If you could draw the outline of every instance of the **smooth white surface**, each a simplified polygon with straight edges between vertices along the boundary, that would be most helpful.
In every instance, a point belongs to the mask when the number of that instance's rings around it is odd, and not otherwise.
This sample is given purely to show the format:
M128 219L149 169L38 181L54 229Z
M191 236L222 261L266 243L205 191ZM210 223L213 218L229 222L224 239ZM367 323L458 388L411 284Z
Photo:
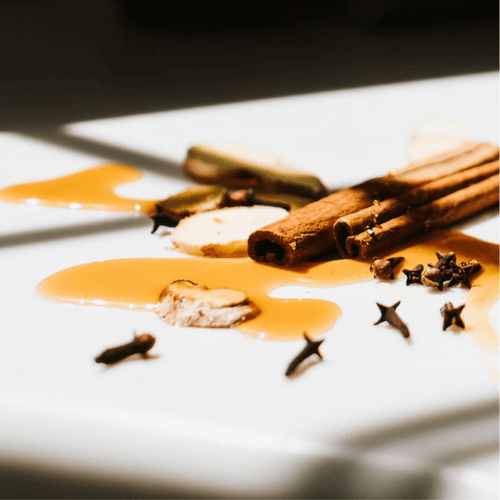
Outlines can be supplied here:
M272 294L281 297L323 298L338 303L344 312L321 346L325 361L313 366L294 381L283 377L287 364L302 347L302 342L267 342L248 338L235 331L171 328L151 313L59 304L42 299L34 292L37 284L52 273L85 262L132 257L178 257L165 249L160 235L150 235L151 222L141 215L75 211L0 203L0 260L2 293L0 371L0 460L49 464L59 471L87 470L105 477L126 477L167 488L228 495L308 496L311 478L326 467L338 485L321 480L326 492L345 483L346 492L361 495L401 495L408 482L393 480L394 465L376 459L380 456L399 457L402 479L419 471L431 475L447 464L437 450L473 452L498 440L498 382L491 368L498 360L479 351L467 334L442 333L439 312L443 299L423 288L406 287L403 280L392 283L370 282L331 289L283 287ZM180 163L190 145L201 141L239 142L273 152L289 163L316 173L331 187L340 187L403 166L412 129L428 120L443 119L459 122L477 139L498 142L498 74L487 74L134 116L66 126L65 133ZM100 158L16 134L0 134L3 168L0 173L0 186L55 177L88 168L114 158ZM158 339L148 362L124 362L108 369L92 361L103 349L130 339L134 329L153 332ZM144 179L119 189L123 196L167 197L190 183L144 169ZM410 327L414 341L410 346L392 329L372 325L380 317L374 301L391 304L402 299L399 311ZM498 243L498 215L496 211L462 227L466 233ZM382 490L369 492L369 482L343 480L334 463L370 476L378 462ZM443 499L468 467L443 471ZM486 466L488 481L483 499L498 491L498 477ZM457 287L447 292L446 300L461 302L467 292ZM428 438L407 440L415 431ZM443 420L451 423L435 430L434 424ZM367 447L366 442L378 437L381 443Z

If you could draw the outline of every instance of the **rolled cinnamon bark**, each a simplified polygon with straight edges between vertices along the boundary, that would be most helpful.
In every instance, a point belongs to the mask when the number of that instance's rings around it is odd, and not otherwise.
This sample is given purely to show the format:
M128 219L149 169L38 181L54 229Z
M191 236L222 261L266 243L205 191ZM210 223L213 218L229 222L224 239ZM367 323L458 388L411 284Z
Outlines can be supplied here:
M499 175L495 174L484 180L454 192L448 195L421 206L371 229L347 238L346 243L347 255L352 258L366 258L405 241L420 234L426 233L434 229L446 227L454 223L467 218L499 203Z
M375 197L381 196L383 188L382 184L374 182L337 192L318 201L309 204L277 222L266 226L251 234L248 241L248 253L251 258L257 261L275 263L281 265L290 265L299 260L309 260L331 249L334 245L332 226L338 217L352 212L362 207L371 205Z
M280 265L291 265L300 260L311 260L336 247L332 226L341 217L373 205L375 200L384 200L423 184L433 181L447 175L474 167L490 161L497 160L499 156L498 146L487 143L476 143L476 144L461 148L419 164L410 165L403 169L392 172L386 176L369 180L354 187L339 191L297 210L281 220L260 229L251 234L248 241L248 255L256 261L274 263Z
M415 208L440 198L478 182L498 173L499 167L499 160L485 164L452 174L410 190L394 197L385 200L377 204L339 218L333 225L333 230L336 246L341 256L345 258L352 257L348 252L346 246L347 238L374 228L387 221L397 217Z
M413 162L401 169L390 172L391 175L396 175L403 179L407 176L407 178L415 182L422 180L424 182L429 182L434 179L449 175L455 172L483 164L483 163L499 159L499 150L498 145L483 142L477 143L468 142L458 148L441 153L433 157L417 162Z

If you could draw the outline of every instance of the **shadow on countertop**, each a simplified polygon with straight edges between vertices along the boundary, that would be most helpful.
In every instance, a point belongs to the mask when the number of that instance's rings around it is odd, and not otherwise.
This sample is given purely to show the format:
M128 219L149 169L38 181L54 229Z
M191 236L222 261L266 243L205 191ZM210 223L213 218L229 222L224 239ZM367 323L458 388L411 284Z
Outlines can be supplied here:
M140 463L136 475L111 463L105 471L83 458L80 462L41 461L36 453L31 457L25 454L0 457L0 498L36 499L76 498L264 498L400 499L444 500L452 497L446 493L465 487L471 498L479 498L479 490L484 491L480 480L471 481L472 489L460 482L460 477L451 478L456 484L446 484L450 480L442 472L447 468L460 467L461 461L477 456L498 455L498 397L478 405L454 409L435 415L418 417L397 425L388 424L349 438L348 442L335 444L327 453L317 454L298 449L289 448L285 458L279 447L260 448L260 457L264 463L288 464L294 471L285 482L278 471L275 483L265 473L262 485L250 481L240 486L233 483L225 490L219 477L211 481L206 475L212 461L219 462L218 453L227 453L239 463L247 463L240 458L247 452L251 455L255 450L252 446L227 444L220 449L209 439L211 451L204 455L204 471L199 478L190 471L186 471L186 476L178 477L165 466L169 461L168 439L160 433L157 444L163 443L165 455L164 474L158 474L158 468L146 474ZM100 446L101 433L88 429L86 436L88 446ZM209 443L200 438L201 450ZM301 466L299 474L295 466L298 462ZM255 471L248 471L249 477L255 476ZM131 439L140 442L140 435ZM227 472L221 471L222 477L227 477ZM177 456L178 450L173 450L173 456Z

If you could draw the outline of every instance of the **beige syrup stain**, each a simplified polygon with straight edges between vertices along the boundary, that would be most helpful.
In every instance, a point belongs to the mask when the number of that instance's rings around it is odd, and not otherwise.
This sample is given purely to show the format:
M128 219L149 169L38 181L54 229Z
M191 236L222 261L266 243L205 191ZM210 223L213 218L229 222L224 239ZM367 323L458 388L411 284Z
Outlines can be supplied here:
M116 187L138 180L142 177L142 173L137 169L121 164L109 163L90 169L66 176L50 180L15 185L0 190L0 200L12 203L49 206L53 207L82 209L86 210L129 211L148 213L154 212L155 200L149 200L122 198L113 192Z

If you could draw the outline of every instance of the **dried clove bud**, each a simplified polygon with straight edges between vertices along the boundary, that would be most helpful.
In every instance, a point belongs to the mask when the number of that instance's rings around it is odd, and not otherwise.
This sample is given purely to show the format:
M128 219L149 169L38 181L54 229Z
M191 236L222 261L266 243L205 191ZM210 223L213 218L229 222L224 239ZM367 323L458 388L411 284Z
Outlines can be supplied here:
M439 269L451 269L453 263L457 262L456 261L456 256L454 252L451 251L446 253L436 252L436 256L438 257L438 261L437 262L433 267L435 267Z
M324 342L324 338L318 341L314 341L304 332L304 337L307 343L303 349L291 362L286 370L285 375L288 377L294 374L299 365L305 360L311 356L315 354L321 359L323 359L323 357L319 351L319 346Z
M441 292L443 289L444 282L448 281L451 277L447 270L438 268L428 263L428 267L423 271L422 276L422 283L427 286L430 287L438 288Z
M406 285L408 286L412 284L423 284L422 281L422 273L424 268L422 264L419 264L410 270L404 268L402 272L407 276Z
M399 257L393 257L386 259L381 259L374 257L373 263L370 267L370 271L374 274L374 277L378 278L383 280L394 279L394 268L401 263L404 259L404 257L397 256Z
M482 265L476 260L474 259L470 259L466 267L470 267L471 269L470 274L474 274L480 270L482 269ZM461 263L462 266L465 263Z
M451 286L462 284L470 289L471 287L471 282L470 280L471 276L475 274L481 270L482 266L475 260L470 260L468 264L463 262L458 265L452 262L452 276L448 284L448 287L453 287Z
M172 227L176 227L179 222L180 222L181 218L164 212L160 204L156 204L156 213L150 216L154 224L151 233L155 233L157 229L161 226Z
M401 319L396 312L396 308L400 305L400 301L387 308L387 306L377 303L381 313L381 318L373 325L377 325L383 322L387 322L399 330L405 338L410 338L410 332L407 326Z
M455 308L451 302L446 302L440 310L442 315L444 319L443 324L443 331L453 324L454 324L461 328L465 328L464 323L460 315L465 306L465 304Z
M95 362L98 363L112 364L134 354L142 354L145 358L148 351L152 348L155 343L155 337L147 333L145 333L138 336L134 334L134 339L130 342L119 346L108 349L95 358Z

